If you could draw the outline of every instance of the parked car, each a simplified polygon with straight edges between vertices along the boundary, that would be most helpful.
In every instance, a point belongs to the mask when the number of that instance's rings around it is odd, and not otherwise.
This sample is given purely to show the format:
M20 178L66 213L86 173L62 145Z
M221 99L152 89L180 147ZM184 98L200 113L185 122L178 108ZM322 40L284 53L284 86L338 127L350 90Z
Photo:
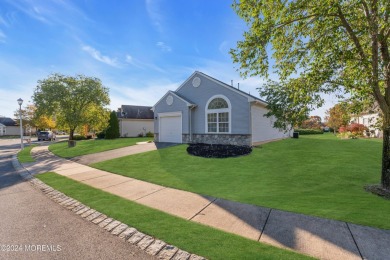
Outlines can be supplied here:
M38 141L45 140L49 140L47 141L54 140L56 139L56 135L51 131L41 131L37 134L38 140Z

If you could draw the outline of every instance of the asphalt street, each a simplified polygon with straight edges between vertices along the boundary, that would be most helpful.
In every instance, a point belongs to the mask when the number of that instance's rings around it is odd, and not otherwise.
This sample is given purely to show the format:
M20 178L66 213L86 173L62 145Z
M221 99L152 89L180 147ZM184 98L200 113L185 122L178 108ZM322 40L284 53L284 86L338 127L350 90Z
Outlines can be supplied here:
M110 234L92 223L88 222L57 204L32 187L28 182L24 182L20 176L15 172L11 162L12 156L19 148L19 140L8 140L0 139L0 259L156 259L136 247Z

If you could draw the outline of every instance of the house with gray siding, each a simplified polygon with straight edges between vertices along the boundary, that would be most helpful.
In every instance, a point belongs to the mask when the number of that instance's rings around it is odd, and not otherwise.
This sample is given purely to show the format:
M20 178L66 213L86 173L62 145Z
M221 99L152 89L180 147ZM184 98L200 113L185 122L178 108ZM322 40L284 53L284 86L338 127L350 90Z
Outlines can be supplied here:
M154 133L156 142L195 143L229 144L242 145L253 145L279 139L288 137L289 134L274 128L272 118L268 118L263 115L268 112L266 102L207 75L201 72L196 71L183 83L174 91L168 91L152 108L154 115Z

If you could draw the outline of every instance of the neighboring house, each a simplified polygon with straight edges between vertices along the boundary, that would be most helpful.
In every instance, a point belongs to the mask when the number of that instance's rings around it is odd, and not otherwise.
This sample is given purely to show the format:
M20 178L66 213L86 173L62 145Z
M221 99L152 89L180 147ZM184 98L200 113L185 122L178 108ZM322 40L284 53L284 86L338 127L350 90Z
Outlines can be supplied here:
M6 126L0 123L0 136L6 135L5 134L6 130Z
M153 132L154 124L154 115L152 110L150 106L139 106L127 105L123 105L118 109L117 114L119 120L120 134L121 137L135 137L141 134L144 135L148 132Z
M272 119L264 116L268 111L266 108L267 103L264 101L200 72L195 71L176 91L169 91L153 106L154 116L154 130L156 142L195 143L229 144L242 145L255 145L260 143L283 138L288 137L289 134L274 128Z
M12 119L7 117L0 117L0 131L1 131L0 135L20 135L20 128L16 122Z
M380 117L379 113L363 113L359 115L351 117L350 123L355 123L362 124L368 128L371 134L369 135L372 137L382 138L383 137L383 133L378 124L378 119L379 121Z

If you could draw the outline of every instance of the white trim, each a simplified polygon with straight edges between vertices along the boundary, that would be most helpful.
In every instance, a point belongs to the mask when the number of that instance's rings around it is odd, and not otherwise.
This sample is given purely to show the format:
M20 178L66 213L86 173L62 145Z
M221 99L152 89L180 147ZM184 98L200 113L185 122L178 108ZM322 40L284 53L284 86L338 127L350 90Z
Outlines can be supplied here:
M167 112L159 113L157 114L158 118L158 140L160 143L161 139L161 118L168 117L175 117L180 116L181 126L180 132L181 130L181 136L180 143L182 143L183 129L183 120L182 111L177 111L175 112Z
M157 113L157 114L159 118L162 117L169 117L178 116L178 115L182 116L182 111L176 111L174 112L167 112Z
M150 109L154 112L155 108L161 101L165 99L166 96L170 94L181 100L189 107L194 105L196 104L193 104L183 98L179 96L173 91L169 90L155 105Z
M232 113L232 106L230 100L225 96L220 94L210 97L208 100L205 107L205 133L214 134L231 134L232 124L232 119L231 121ZM228 121L229 127L229 131L227 132L219 132L218 118L217 121L217 132L209 132L208 129L208 116L206 116L210 113L222 113L224 112L228 112L229 118L229 123ZM226 109L208 109L209 103L216 98L221 98L225 100L228 104L228 108Z

